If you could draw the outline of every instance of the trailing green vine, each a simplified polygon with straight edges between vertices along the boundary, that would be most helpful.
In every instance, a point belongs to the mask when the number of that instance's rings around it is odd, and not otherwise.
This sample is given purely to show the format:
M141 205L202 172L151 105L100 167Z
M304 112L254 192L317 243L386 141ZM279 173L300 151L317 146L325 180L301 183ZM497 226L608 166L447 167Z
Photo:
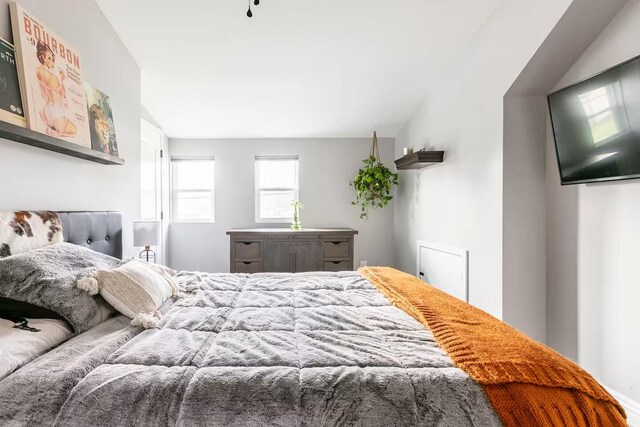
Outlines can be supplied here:
M348 184L354 187L357 193L352 205L356 205L360 207L360 219L367 220L370 208L385 207L393 197L391 193L393 185L398 185L398 174L392 172L380 162L379 157L376 131L374 134L370 156L363 160L365 166L360 169L354 180Z

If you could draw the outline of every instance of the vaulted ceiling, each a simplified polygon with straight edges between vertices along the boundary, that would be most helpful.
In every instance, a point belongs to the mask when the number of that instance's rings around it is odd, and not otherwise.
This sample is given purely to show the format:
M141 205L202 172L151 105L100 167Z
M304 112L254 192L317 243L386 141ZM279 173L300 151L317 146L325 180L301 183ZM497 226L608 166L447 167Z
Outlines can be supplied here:
M375 125L383 136L393 136L425 98L430 88L462 52L465 46L501 0L321 0L262 0L259 6L252 6L254 16L250 19L245 15L248 3L240 0L98 0L99 5L142 69L142 103L170 137L203 138L353 137L368 136Z

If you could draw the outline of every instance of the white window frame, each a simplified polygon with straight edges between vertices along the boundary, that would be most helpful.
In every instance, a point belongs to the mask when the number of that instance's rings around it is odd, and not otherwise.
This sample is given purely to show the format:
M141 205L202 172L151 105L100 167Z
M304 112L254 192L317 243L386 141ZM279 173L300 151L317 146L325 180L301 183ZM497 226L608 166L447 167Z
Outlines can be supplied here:
M211 223L215 222L215 188L216 182L215 169L215 158L211 156L205 157L190 157L172 156L171 159L171 221L181 223ZM177 217L178 193L199 192L207 191L207 189L177 190L177 175L175 167L179 163L188 161L206 161L213 162L213 182L210 189L211 195L211 217L206 219L181 219Z
M290 218L262 218L260 215L260 191L289 191L293 190L294 194L294 200L299 200L299 156L295 155L291 155L287 156L256 156L254 161L255 187L255 194L254 198L255 202L255 223L289 223L293 220L293 216ZM281 161L284 160L295 160L295 188L282 188L260 187L260 176L259 169L261 161Z

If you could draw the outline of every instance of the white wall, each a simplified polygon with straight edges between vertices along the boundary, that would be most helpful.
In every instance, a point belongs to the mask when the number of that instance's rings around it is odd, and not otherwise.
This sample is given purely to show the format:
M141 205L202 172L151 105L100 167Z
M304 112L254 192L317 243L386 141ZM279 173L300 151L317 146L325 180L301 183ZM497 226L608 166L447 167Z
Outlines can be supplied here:
M548 0L535 2L518 0L502 2L469 45L458 64L443 80L409 121L396 139L395 154L400 155L403 146L421 147L425 145L446 151L443 164L415 172L401 172L401 181L395 206L395 234L396 264L405 271L414 272L416 240L424 240L470 250L469 266L470 302L498 317L503 317L503 97L568 6L571 0ZM526 332L539 335L540 327L527 331L527 325L522 325Z
M554 285L564 289L558 293L556 304L558 310L565 306L569 307L578 300L577 326L578 360L603 383L637 401L640 397L640 337L637 329L640 324L640 287L638 283L638 258L640 251L640 180L625 182L583 185L559 189L555 187L549 194L550 199L561 197L570 214L555 217L555 228L564 231L564 239L556 239L548 250L566 253L571 262L555 266L556 275L576 280L558 281ZM640 0L630 0L627 4L561 80L556 87L563 87L640 54ZM559 182L555 155L549 154L547 165L548 180ZM558 315L555 321L561 328L565 320ZM552 139L549 135L548 148L553 150Z
M133 253L131 222L139 216L140 184L139 168L140 150L140 71L137 65L97 6L93 1L61 0L52 1L22 0L21 4L78 49L81 55L84 79L110 96L113 110L120 155L126 162L124 166L107 166L55 153L5 140L0 140L0 210L30 209L67 210L117 210L123 212L125 256ZM1 37L12 40L8 6L9 0L0 0Z
M361 260L367 260L370 265L392 265L393 200L386 208L371 210L367 223L359 219L359 209L351 204L356 192L348 184L362 165L362 160L369 155L371 139L308 139L208 140L187 140L169 139L170 155L175 156L194 156L198 155L215 156L216 163L215 204L215 224L172 223L170 227L170 264L173 268L214 272L225 272L229 270L229 237L225 234L228 229L263 226L255 223L254 196L254 158L258 155L299 155L299 168L300 200L306 206L301 212L302 227L348 227L357 229L359 233L355 238L355 263L357 268ZM390 167L393 161L393 139L379 138L380 153L383 163Z
M556 282L573 279L570 275L559 274L557 267L575 261L571 254L570 238L572 227L558 227L558 219L570 215L571 199L566 192L560 191L557 179L549 179L546 173L547 139L547 94L623 6L626 0L574 0L538 49L504 97L503 178L503 319L537 339L545 342L572 359L577 360L576 338L570 332L577 322L571 323L570 319L576 319L576 302L563 306L558 304L558 296L564 296L569 286L555 286ZM559 320L568 322L558 325Z
M546 211L545 174L546 148L543 140L547 112L545 98L541 96L525 96L511 97L504 98L503 193L503 317L505 321L524 331L530 336L542 342L546 342ZM541 131L543 136L539 138Z
M547 158L546 162L547 246L547 269L546 273L547 291L547 344L570 359L578 361L578 262L577 258L578 236L578 186L561 186L560 176L558 170L557 159L551 126L547 119L547 125L545 130Z

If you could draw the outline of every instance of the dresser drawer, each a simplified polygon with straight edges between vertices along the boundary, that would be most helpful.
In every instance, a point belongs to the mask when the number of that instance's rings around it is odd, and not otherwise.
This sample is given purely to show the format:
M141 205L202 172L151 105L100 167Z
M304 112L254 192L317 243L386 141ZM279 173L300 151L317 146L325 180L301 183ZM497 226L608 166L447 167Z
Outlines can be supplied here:
M324 264L324 271L335 271L333 272L342 271L346 271L351 270L351 268L348 261L325 261Z
M247 262L235 261L235 273L259 273L261 270L261 263L257 261L251 262Z
M235 242L235 259L260 259L260 242Z
M324 258L349 258L349 242L345 241L324 241Z

